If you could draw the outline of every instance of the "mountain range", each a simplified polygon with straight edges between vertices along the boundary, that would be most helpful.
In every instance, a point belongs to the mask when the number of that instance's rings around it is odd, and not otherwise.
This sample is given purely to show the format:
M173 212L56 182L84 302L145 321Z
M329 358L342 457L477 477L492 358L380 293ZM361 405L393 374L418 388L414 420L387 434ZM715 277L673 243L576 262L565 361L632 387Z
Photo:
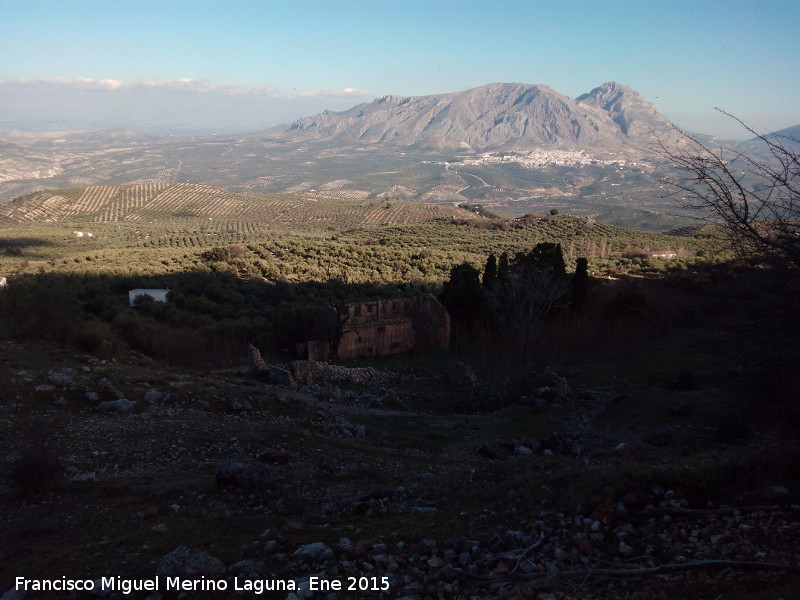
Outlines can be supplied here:
M414 97L385 96L342 112L324 112L315 116L297 120L282 132L285 136L341 144L365 143L428 148L448 148L482 150L529 150L539 148L560 148L601 150L605 152L624 151L640 153L649 151L657 138L674 141L681 136L652 104L636 91L616 82L608 82L575 99L566 96L547 86L516 83L495 83L460 92Z
M293 194L308 198L376 199L394 198L443 204L477 203L512 214L556 208L590 216L610 215L608 207L625 207L646 215L678 210L674 198L665 198L662 181L673 167L654 150L660 142L674 150L686 142L684 136L648 100L630 87L611 81L573 99L545 85L495 83L459 92L420 96L385 96L340 112L328 111L256 133L191 137L154 137L123 129L95 132L8 133L0 141L0 202L40 190L141 182L206 184L232 192ZM707 145L723 144L756 151L758 143L724 142L708 136L698 136ZM785 130L791 136L797 127Z

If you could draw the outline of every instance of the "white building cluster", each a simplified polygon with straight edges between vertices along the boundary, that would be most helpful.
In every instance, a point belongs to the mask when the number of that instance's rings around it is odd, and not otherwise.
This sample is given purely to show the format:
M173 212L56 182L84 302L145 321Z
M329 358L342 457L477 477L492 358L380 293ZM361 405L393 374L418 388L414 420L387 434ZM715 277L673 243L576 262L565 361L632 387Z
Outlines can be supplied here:
M588 154L582 150L537 149L527 152L491 152L483 153L474 158L465 159L459 164L466 165L499 164L504 163L514 163L526 168L533 168L545 166L571 166L594 165L611 165L618 166L629 165L628 161L620 159L616 160L601 160ZM630 163L633 167L636 163Z

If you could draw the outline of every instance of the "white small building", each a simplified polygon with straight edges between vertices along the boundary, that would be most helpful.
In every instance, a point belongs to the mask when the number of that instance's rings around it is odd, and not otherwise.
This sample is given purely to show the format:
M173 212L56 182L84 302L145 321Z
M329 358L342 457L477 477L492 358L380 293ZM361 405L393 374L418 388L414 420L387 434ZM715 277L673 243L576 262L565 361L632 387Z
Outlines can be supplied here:
M0 288L7 286L7 278L5 277L0 277Z
M170 291L167 289L134 289L129 291L129 307L135 307L137 304L136 298L140 296L148 296L159 302L168 302L167 295Z

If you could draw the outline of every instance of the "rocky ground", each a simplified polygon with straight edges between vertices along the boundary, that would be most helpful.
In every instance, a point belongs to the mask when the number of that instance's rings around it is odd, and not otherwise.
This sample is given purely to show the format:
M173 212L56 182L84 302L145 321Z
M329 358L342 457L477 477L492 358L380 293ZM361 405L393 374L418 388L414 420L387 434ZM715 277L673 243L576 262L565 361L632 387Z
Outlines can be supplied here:
M658 371L622 379L589 371L565 373L546 368L524 380L524 389L480 383L465 364L442 370L408 367L350 369L303 363L284 366L291 383L271 383L266 372L190 372L164 368L137 354L100 358L44 343L0 342L0 455L2 459L0 578L4 600L45 597L83 598L88 595L13 590L15 578L72 577L97 581L94 597L124 597L123 592L100 588L102 576L141 580L161 575L226 582L226 591L136 591L133 598L184 597L486 599L798 598L800 523L796 443L784 435L720 424L718 407L724 392L712 376L695 386ZM495 398L500 408L487 411L477 399Z

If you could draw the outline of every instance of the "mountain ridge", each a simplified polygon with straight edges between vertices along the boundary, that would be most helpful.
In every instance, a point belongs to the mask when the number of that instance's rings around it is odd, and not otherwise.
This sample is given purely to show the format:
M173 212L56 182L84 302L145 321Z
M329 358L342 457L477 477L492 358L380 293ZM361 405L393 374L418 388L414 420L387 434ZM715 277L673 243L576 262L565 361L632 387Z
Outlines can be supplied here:
M387 95L340 112L327 111L296 120L279 132L287 139L297 135L304 139L344 144L353 142L434 148L458 148L478 150L526 150L547 147L567 148L586 147L608 151L648 152L657 137L679 137L679 133L640 93L617 82L608 82L574 99L542 84L493 83L459 92L407 97Z

